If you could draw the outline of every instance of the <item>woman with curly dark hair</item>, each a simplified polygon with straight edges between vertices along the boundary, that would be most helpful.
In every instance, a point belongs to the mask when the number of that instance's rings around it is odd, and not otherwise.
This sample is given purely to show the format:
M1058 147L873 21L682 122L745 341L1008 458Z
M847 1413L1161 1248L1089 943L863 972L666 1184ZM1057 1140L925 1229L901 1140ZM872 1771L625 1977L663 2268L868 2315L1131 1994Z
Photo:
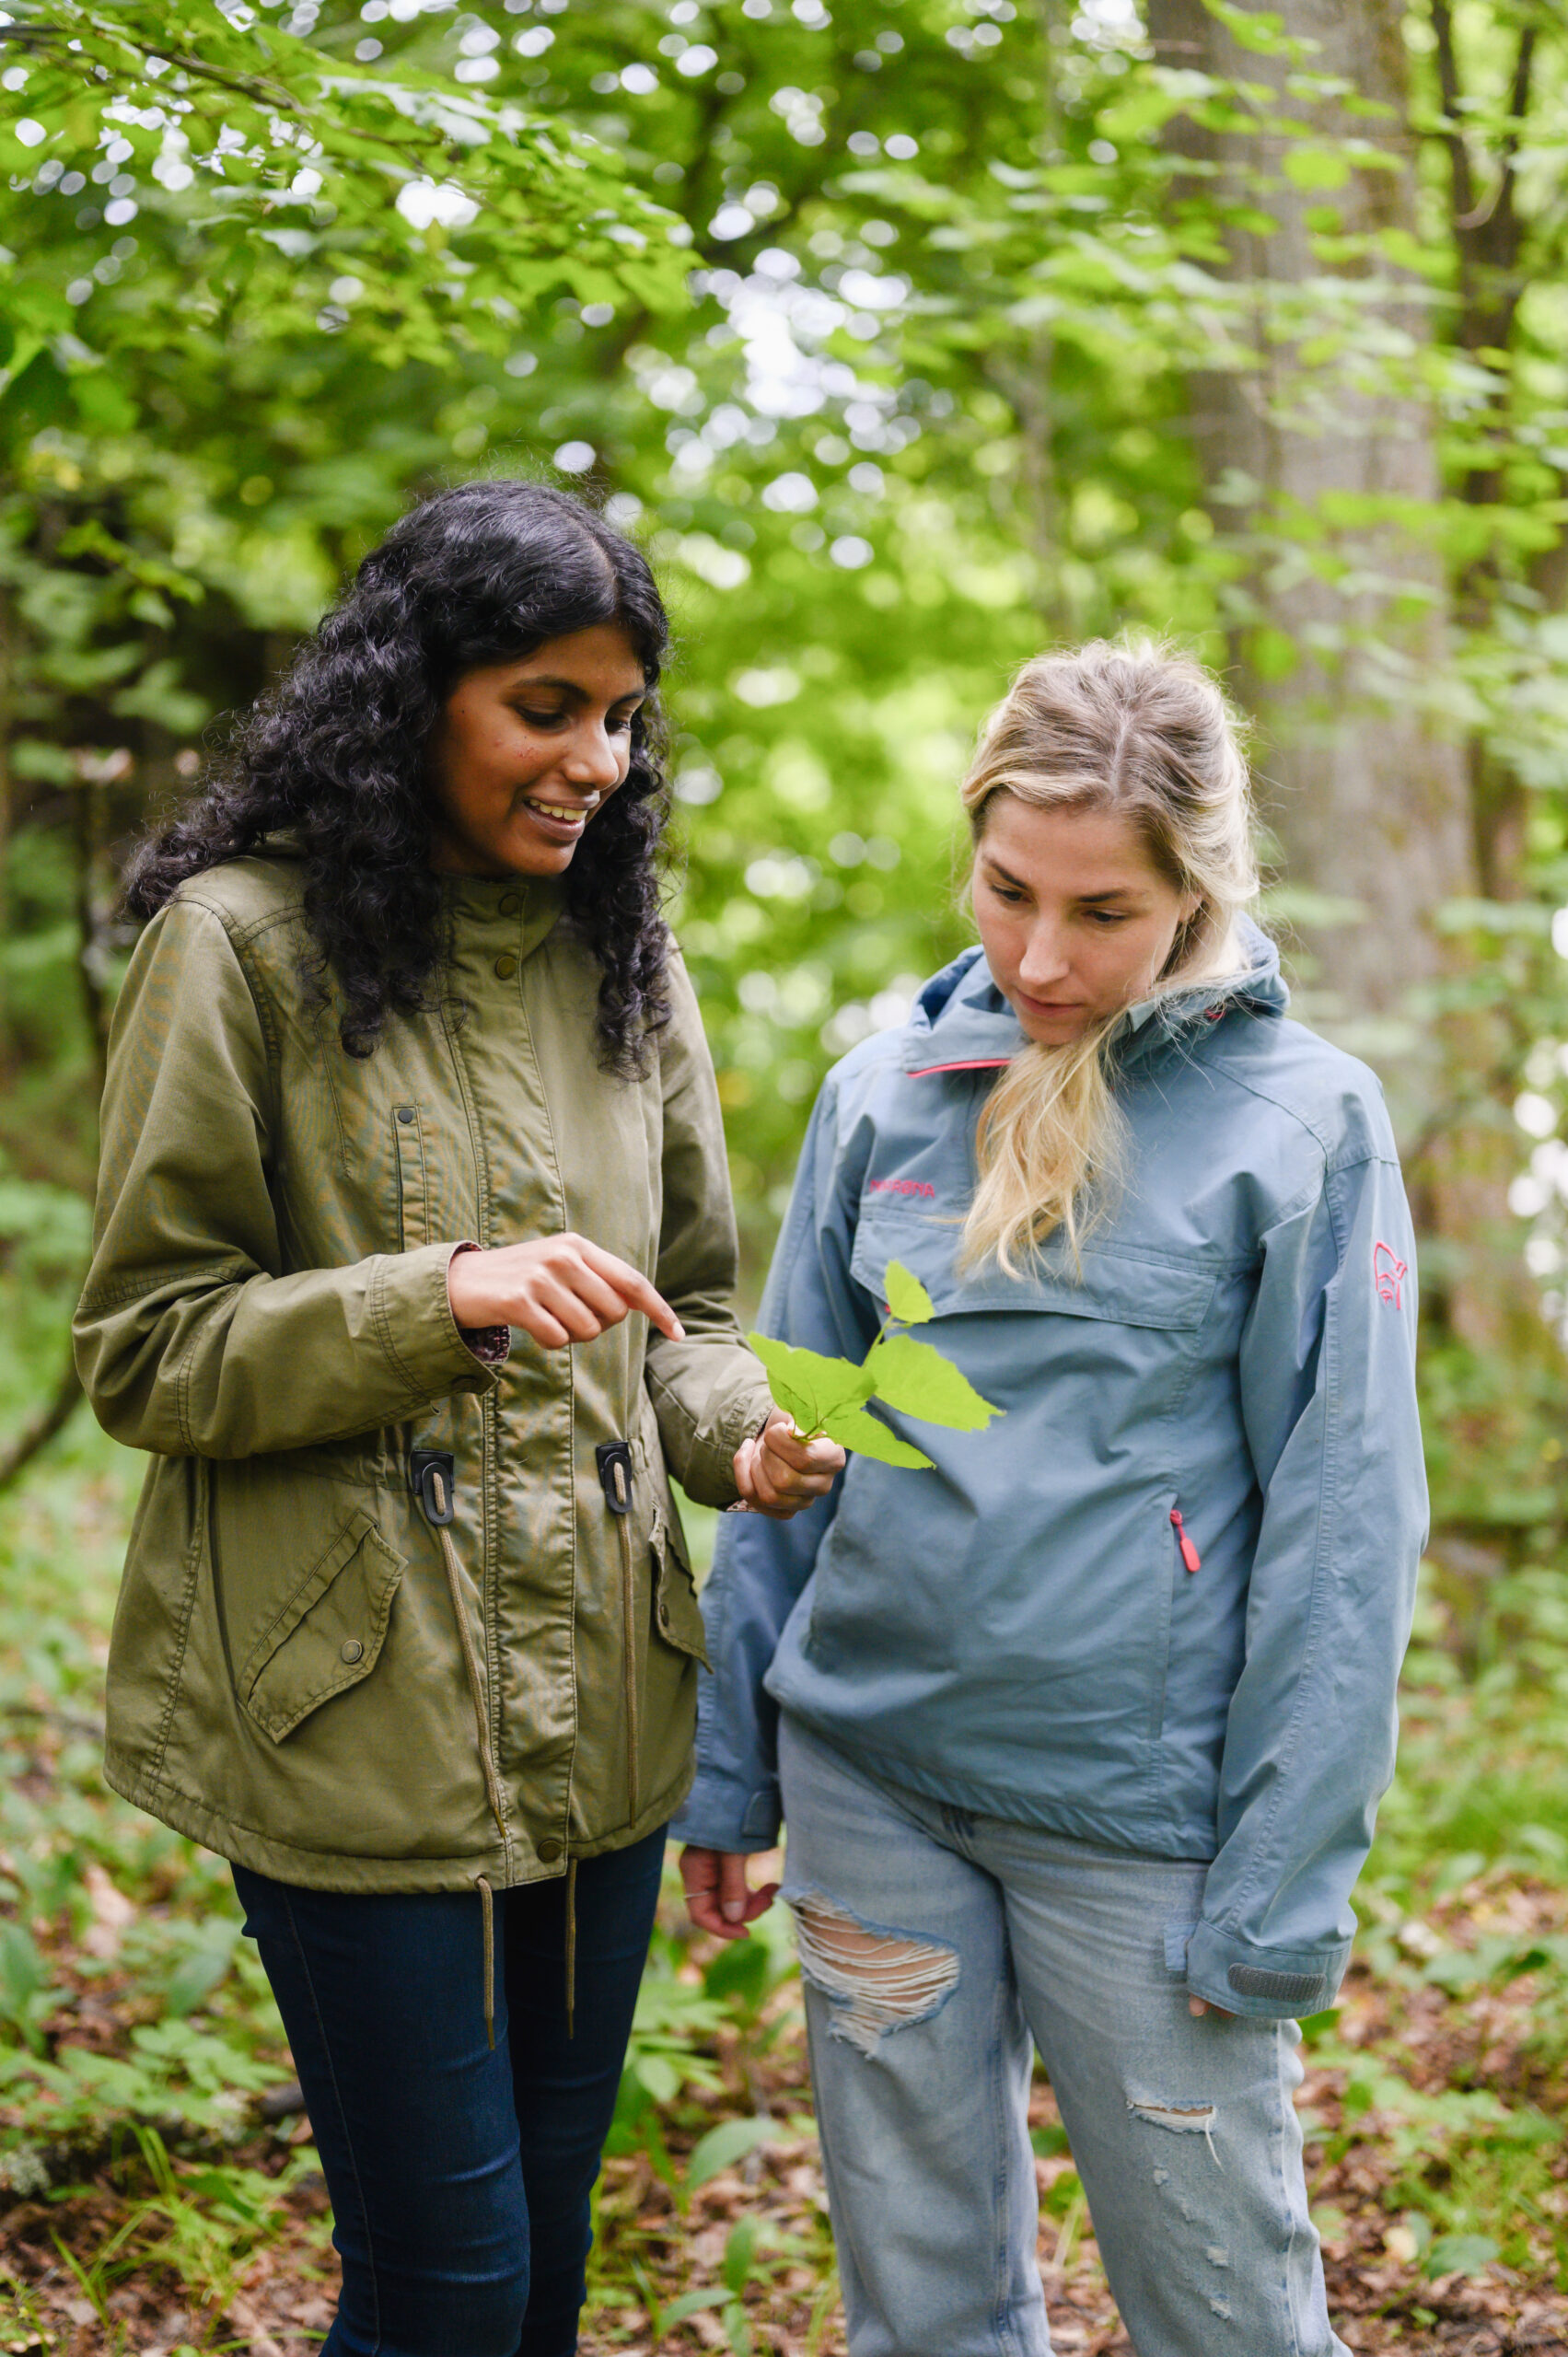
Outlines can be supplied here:
M786 1515L829 1488L842 1453L793 1439L733 1321L735 1241L715 1088L692 993L659 914L659 852L668 807L656 691L668 632L656 587L641 553L577 500L531 483L494 481L433 497L391 531L273 694L245 718L192 807L143 847L128 900L147 922L114 1018L95 1253L75 1329L83 1378L105 1428L152 1456L111 1643L106 1774L117 1791L226 1857L286 2026L332 2200L344 2282L331 2357L563 2357L575 2348L592 2185L611 2112L653 1915L668 1820L688 1787L701 1622L668 1475L700 1500Z

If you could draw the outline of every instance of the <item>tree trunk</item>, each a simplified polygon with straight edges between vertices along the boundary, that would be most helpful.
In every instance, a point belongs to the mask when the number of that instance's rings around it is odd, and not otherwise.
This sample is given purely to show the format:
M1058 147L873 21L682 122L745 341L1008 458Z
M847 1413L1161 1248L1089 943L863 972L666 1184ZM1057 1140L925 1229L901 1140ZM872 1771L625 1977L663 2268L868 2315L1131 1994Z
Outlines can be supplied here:
M1349 591L1289 556L1292 520L1318 518L1337 496L1431 502L1439 489L1431 419L1413 399L1350 387L1265 332L1270 292L1325 277L1307 218L1326 203L1323 190L1299 190L1279 168L1288 142L1278 134L1214 134L1179 118L1172 144L1275 218L1274 235L1234 234L1231 275L1258 291L1256 365L1192 379L1190 426L1220 529L1250 537L1254 550L1235 632L1239 693L1260 722L1259 768L1265 818L1280 842L1287 882L1343 906L1309 925L1317 972L1307 990L1313 1016L1325 1028L1383 1049L1382 1062L1408 1136L1424 1117L1427 1089L1412 1094L1403 1052L1388 1053L1411 987L1441 972L1444 954L1431 919L1441 901L1476 891L1462 751L1432 726L1419 701L1443 665L1447 590L1435 557L1364 523L1330 531L1324 549L1351 562L1367 586ZM1404 137L1404 53L1395 0L1287 0L1286 32L1318 41L1321 70L1344 75L1353 89L1396 110L1396 122L1315 119L1329 136L1371 134L1382 147ZM1273 87L1282 114L1304 114L1283 93L1287 62L1241 50L1199 0L1150 0L1150 31L1162 64ZM1348 238L1415 226L1411 172L1358 171L1330 199ZM1407 619L1389 577L1418 589L1426 610ZM1423 317L1412 302L1391 324L1419 337Z
M1525 1349L1538 1357L1547 1338L1505 1203L1518 1155L1510 1123L1459 1111L1480 1072L1501 1076L1511 1058L1498 1016L1421 1020L1418 996L1453 975L1456 957L1437 921L1442 905L1481 891L1470 768L1463 745L1434 717L1432 691L1445 682L1452 594L1438 556L1414 535L1353 505L1358 500L1434 503L1440 489L1433 419L1409 365L1384 383L1349 382L1332 361L1308 366L1298 345L1266 331L1281 295L1323 280L1329 266L1313 248L1326 193L1296 187L1281 167L1289 141L1282 134L1214 133L1179 118L1170 138L1213 201L1214 179L1274 218L1273 234L1233 233L1229 275L1256 295L1254 357L1247 367L1209 372L1191 381L1191 429L1217 527L1247 552L1233 635L1239 697L1259 721L1258 766L1263 813L1279 843L1286 894L1301 895L1300 1011L1379 1069L1406 1152L1428 1251L1429 1296L1438 1328L1476 1350ZM1391 113L1351 119L1314 99L1310 118L1322 136L1367 138L1402 160L1398 170L1355 170L1330 199L1347 239L1418 227L1403 45L1398 0L1285 0L1284 32L1317 42L1316 66ZM1304 103L1286 94L1287 61L1241 50L1200 0L1149 0L1150 33L1162 64L1272 87L1281 114L1308 120ZM1418 352L1431 327L1413 294L1387 300L1379 318Z

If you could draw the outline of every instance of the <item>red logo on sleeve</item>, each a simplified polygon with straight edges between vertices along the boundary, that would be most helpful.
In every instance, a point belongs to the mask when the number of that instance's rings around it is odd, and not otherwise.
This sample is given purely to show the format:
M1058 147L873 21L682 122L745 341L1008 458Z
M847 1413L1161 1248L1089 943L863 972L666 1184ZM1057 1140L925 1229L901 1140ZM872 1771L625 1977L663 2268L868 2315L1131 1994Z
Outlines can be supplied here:
M1378 1240L1374 1247L1374 1270L1376 1291L1380 1301L1397 1309L1402 1307L1402 1282L1408 1272L1408 1264L1397 1256L1389 1246Z

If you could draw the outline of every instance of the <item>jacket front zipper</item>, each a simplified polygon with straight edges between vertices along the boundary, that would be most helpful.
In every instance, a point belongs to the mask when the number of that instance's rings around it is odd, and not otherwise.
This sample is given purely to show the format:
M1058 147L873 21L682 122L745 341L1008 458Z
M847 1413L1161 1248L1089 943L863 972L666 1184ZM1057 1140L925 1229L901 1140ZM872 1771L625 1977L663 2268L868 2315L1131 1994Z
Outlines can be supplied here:
M1173 1505L1169 1518L1176 1532L1182 1561L1189 1574L1195 1573L1202 1568L1201 1559L1195 1545L1186 1531L1179 1507Z

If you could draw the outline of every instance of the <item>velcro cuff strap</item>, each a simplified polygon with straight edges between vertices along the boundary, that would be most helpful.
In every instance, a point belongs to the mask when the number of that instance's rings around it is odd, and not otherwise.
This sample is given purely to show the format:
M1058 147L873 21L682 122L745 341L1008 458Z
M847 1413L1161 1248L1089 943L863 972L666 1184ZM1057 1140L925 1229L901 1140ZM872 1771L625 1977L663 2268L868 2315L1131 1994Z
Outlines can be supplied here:
M1296 2006L1319 2007L1327 1997L1322 1975L1284 1972L1240 1964L1231 1964L1226 1976L1230 1988L1237 1993Z
M1221 1931L1208 1920L1201 1920L1192 1934L1186 1956L1186 1980L1189 1991L1217 2007L1252 2016L1283 2018L1323 2012L1332 2005L1350 1955L1350 1940L1324 1949L1308 1945L1265 1947Z

